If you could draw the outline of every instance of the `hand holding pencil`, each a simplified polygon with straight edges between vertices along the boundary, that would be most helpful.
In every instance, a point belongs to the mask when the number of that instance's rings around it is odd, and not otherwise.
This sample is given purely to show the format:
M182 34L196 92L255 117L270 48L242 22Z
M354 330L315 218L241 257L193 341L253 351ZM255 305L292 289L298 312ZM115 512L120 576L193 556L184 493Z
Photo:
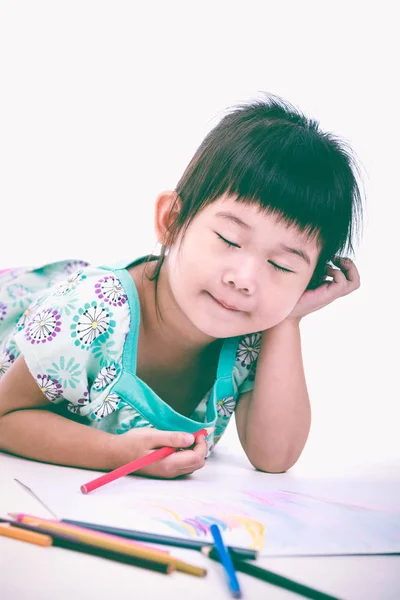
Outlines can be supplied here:
M117 437L114 443L114 449L117 444L123 445L126 453L126 443L130 441L130 448L134 443L137 451L138 458L81 486L81 491L85 494L118 478L133 472L137 472L155 477L172 478L191 473L199 468L203 467L208 448L205 438L214 428L202 429L192 434L157 430L148 428L132 430ZM150 448L154 451L149 452Z

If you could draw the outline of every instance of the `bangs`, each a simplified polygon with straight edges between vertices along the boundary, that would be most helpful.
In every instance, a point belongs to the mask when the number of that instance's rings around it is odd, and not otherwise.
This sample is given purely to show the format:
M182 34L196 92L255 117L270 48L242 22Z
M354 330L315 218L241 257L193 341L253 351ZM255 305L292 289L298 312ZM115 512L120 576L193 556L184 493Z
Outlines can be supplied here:
M350 158L336 140L334 153L324 137L319 137L289 124L272 123L268 128L268 137L265 131L259 136L255 135L251 147L247 146L243 153L235 153L225 161L226 169L224 175L215 181L215 187L210 197L214 200L224 193L234 197L240 202L258 205L262 212L272 215L280 222L297 229L309 239L320 239L321 245L329 244L331 233L335 231L335 243L344 243L348 235L348 226L351 221L352 198L354 193L354 176L348 164Z
M196 153L176 189L182 201L181 222L185 229L197 212L223 195L234 197L239 202L257 205L262 212L273 215L278 221L295 228L308 239L315 241L324 249L324 255L353 251L351 240L354 212L360 202L360 195L353 170L356 166L346 145L332 134L320 132L317 121L308 120L300 114L280 115L274 119L270 113L260 120L260 114L252 113L252 118L245 118L247 109L243 109L242 119L239 111L226 117L206 138ZM236 121L232 128L233 117Z

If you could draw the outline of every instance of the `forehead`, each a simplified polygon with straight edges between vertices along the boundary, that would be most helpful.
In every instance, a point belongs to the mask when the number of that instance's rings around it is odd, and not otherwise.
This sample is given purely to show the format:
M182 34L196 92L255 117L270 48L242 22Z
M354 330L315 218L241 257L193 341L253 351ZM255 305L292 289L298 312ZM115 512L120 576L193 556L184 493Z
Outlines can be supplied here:
M306 233L302 232L292 223L285 222L277 216L255 204L238 201L235 198L223 196L205 207L202 212L205 218L213 218L230 225L234 225L246 232L251 233L256 233L264 230L281 232L296 238L301 243L315 245L315 242L308 240Z

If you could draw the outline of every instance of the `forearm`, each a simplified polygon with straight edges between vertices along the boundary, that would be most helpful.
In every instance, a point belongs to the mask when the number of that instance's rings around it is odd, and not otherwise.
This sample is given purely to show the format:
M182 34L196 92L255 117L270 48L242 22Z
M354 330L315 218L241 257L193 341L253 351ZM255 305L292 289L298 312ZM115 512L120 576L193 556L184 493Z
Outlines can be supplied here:
M309 433L311 421L311 412L302 359L299 321L286 320L271 329L264 331L258 360L254 390L247 411L245 425L245 450L253 465L262 470L273 472L282 472L291 467L298 459L305 445Z
M116 436L80 423L75 422L57 414L41 409L26 409L9 413L0 418L0 449L18 455L35 460L63 465L99 470L109 470L118 466L118 460L115 455L113 444Z

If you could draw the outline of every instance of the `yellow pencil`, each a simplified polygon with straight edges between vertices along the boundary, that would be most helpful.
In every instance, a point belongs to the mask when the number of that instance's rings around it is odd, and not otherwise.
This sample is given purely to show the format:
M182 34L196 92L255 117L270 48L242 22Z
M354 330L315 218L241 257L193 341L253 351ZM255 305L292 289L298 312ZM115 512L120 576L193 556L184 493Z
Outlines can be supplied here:
M0 536L12 538L18 540L27 542L41 546L52 546L52 538L48 535L34 532L13 527L7 523L0 523Z
M60 522L43 519L29 515L9 513L11 517L22 523L33 525L43 530L47 533L56 532L66 535L82 542L89 543L98 547L141 558L149 559L159 563L172 565L175 569L192 575L201 577L206 575L206 569L185 562L175 558L168 553L123 539L116 536L101 533L81 527L68 525Z

